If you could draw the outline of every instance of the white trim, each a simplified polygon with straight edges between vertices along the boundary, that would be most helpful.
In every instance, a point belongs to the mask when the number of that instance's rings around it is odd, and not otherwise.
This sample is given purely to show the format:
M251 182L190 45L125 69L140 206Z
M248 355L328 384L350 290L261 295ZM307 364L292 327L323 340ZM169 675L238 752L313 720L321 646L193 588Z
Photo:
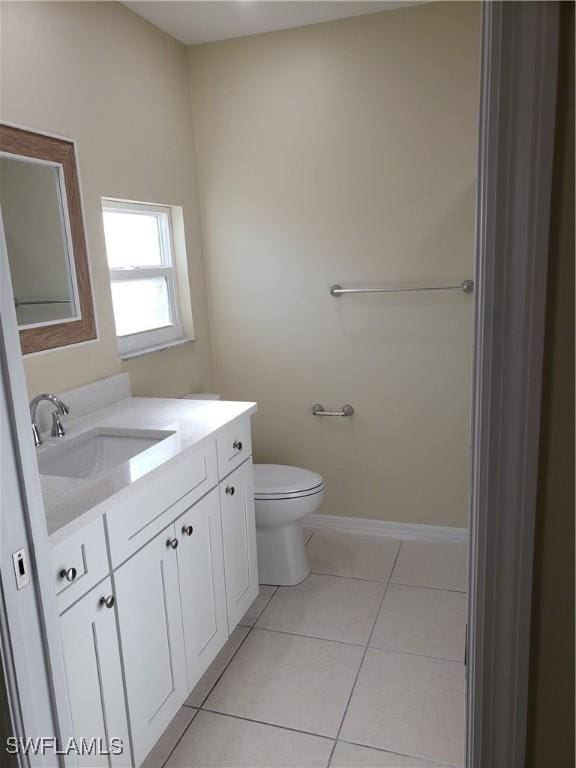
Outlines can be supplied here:
M183 337L148 347L139 349L121 354L119 358L123 361L127 361L148 355L156 352L186 345L197 340L197 339L190 337Z
M559 14L558 3L483 3L483 43L475 307L475 357L473 415L468 665L467 768L498 766L521 768L525 764L534 528L538 466L539 432L552 169L553 162Z
M149 350L154 347L161 347L173 341L179 341L182 337L182 330L181 325L171 324L117 337L117 341L119 358L123 359L132 352L139 353L143 351ZM170 298L170 289L168 289L168 294ZM113 286L115 281L111 281Z
M465 528L407 523L321 514L313 514L304 519L304 526L320 529L325 528L363 533L401 539L437 542L468 542L468 530Z

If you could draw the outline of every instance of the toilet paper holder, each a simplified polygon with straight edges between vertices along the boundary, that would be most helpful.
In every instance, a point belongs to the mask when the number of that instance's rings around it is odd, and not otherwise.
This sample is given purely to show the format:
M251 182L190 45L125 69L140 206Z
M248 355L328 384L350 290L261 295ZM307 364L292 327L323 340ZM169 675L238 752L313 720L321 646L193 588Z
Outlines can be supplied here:
M343 405L340 411L326 411L325 407L322 404L318 403L312 407L312 414L315 416L327 416L348 417L354 415L354 409L352 405L348 404Z

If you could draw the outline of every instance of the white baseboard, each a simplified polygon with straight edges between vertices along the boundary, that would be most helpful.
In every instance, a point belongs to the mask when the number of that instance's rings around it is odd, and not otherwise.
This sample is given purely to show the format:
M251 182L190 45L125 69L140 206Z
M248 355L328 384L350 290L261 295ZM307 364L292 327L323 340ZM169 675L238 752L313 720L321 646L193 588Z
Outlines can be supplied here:
M468 529L464 528L406 523L320 514L313 514L304 519L304 526L314 528L327 528L360 532L396 538L437 542L468 542Z

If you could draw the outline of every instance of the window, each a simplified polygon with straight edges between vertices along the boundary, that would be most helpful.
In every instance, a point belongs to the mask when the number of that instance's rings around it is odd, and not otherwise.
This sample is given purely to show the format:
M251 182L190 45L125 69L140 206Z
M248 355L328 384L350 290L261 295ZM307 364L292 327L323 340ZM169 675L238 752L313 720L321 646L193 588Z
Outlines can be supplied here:
M114 315L120 353L124 356L182 339L183 334L178 301L178 294L174 261L171 207L113 200L103 200L103 215L107 257L110 274Z

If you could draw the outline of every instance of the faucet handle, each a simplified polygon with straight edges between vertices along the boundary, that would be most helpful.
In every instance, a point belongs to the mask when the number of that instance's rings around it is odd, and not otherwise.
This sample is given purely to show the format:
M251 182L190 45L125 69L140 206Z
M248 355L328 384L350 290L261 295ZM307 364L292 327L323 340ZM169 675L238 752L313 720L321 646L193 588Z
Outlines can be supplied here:
M51 437L62 437L66 435L65 430L60 418L60 410L54 410L52 414L52 422Z
M40 431L36 423L34 421L31 426L33 435L34 442L34 446L37 447L42 446L43 442Z

